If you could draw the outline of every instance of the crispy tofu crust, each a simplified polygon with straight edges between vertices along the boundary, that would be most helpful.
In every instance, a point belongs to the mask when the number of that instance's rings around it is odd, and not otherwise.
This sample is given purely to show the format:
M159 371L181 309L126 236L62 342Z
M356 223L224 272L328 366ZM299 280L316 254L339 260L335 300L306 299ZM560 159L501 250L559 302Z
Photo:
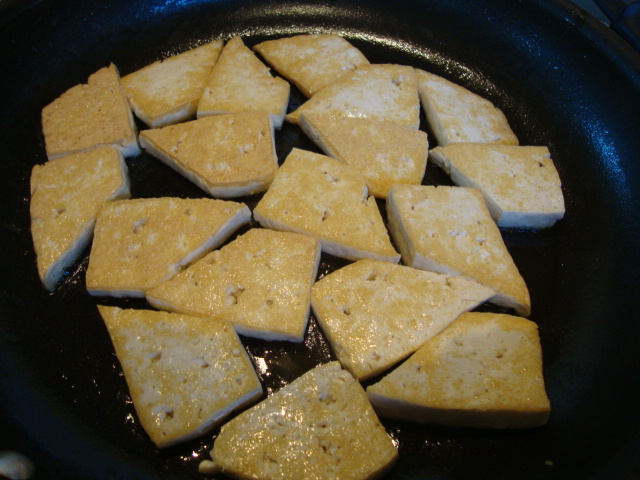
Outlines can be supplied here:
M121 366L141 425L158 448L165 448L203 435L224 420L229 414L258 400L262 394L262 387L251 362L237 335L229 323L170 313L149 310L123 309L117 307L97 306L105 323Z
M509 228L538 229L550 227L564 216L565 208L560 179L547 147L465 143L460 143L435 148L429 152L429 157L433 163L441 167L457 185L476 188L481 191L490 212L499 227Z
M54 290L64 271L88 246L92 238L95 221L102 204L108 201L130 197L128 170L120 152L112 147L102 147L88 152L75 154L49 161L43 165L35 165L32 170L30 182L31 195L30 208L32 237L36 254L38 271L41 281L47 290Z
M316 277L321 251L319 241L311 236L288 232L280 232L259 228L253 228L220 249L209 254L170 280L147 292L147 300L157 308L200 316L230 321L240 334L267 340L303 341L310 310L310 288Z
M290 83L279 77L273 77L267 68L243 42L240 37L234 37L224 47L216 64L213 69L200 99L197 110L197 118L216 114L249 111L267 111L276 129L281 127L287 109L290 91Z
M153 63L141 69L122 77L121 82L128 100L136 116L152 129L188 120L195 116L198 103L206 83L223 47L223 40L218 40Z
M386 198L391 184L421 184L425 173L428 155L428 135L422 131L386 122L381 122L314 112L302 112L300 116L299 123L305 134L319 146L325 154L355 167L364 177L369 193L378 198Z
M495 292L491 289L461 277L454 277L381 261L364 259L328 274L312 287L312 306L317 319L343 366L361 381L382 373L415 351L425 342L451 323L462 313L473 309L493 296Z
M486 99L446 79L420 69L416 70L420 99L429 124L435 136L439 146L462 142L493 143L515 145L519 143L503 112Z
M309 34L271 40L260 43L253 47L277 72L299 88L302 93L308 98L312 96L320 89L359 67L370 63L364 55L344 38L334 34Z
M263 227L309 234L321 239L323 251L334 255L350 259L375 258L398 263L400 257L393 247L374 198L367 196L367 189L363 178L354 168L338 160L322 155L294 148L280 168L271 186L254 209L254 217Z
M200 199L164 198L124 200L109 203L100 210L96 222L95 235L86 276L87 289L91 295L144 297L146 291L168 280L186 266L192 263L223 242L237 229L250 221L250 210L242 203L204 198Z
M439 334L428 341L408 360L377 383L367 387L367 394L375 409L381 416L423 423L431 423L457 427L502 428L527 428L545 425L550 413L550 403L545 390L542 367L542 353L536 324L526 319L505 314L487 313L465 313Z
M320 90L297 109L284 118L294 124L299 124L299 117L302 112L322 112L342 116L389 122L415 129L419 128L420 107L415 73L412 67L390 64L372 64L362 66Z
M335 361L312 369L265 400L239 415L222 427L211 452L213 463L225 474L244 479L304 479L331 480L340 479L361 480L378 478L391 469L398 457L398 452L373 411L360 384Z
M491 217L479 190L465 187L393 185L386 202L390 231L401 253L404 264L418 268L455 275L463 275L495 290L498 294L489 301L514 310L520 315L529 316L531 306L528 289L503 241L500 231Z
M42 124L45 141L46 152L49 159L86 151L103 146L111 146L117 149L126 157L139 154L140 150L137 140L137 132L132 113L121 86L119 74L115 65L111 65L101 69L90 76L87 84L82 84L71 88L42 110Z
M275 145L273 126L266 112L245 112L241 113L217 115L162 128L142 131L140 135L141 146L150 153L190 180L212 196L220 198L231 198L263 192L267 189L274 177L278 166Z

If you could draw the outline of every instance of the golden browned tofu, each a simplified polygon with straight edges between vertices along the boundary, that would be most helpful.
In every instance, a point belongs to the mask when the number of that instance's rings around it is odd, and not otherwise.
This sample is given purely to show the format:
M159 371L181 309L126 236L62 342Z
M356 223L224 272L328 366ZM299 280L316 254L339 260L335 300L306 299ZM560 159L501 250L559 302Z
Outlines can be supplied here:
M439 146L462 142L487 143L493 143L515 145L519 143L503 112L486 99L448 80L423 70L416 69L420 99L429 124L435 136Z
M87 248L93 236L94 225L99 209L104 202L129 197L129 179L126 165L119 150L109 147L102 147L88 152L75 154L49 161L43 165L33 166L30 182L31 194L30 210L31 220L31 232L36 253L39 276L46 289L53 290L67 267Z
M476 188L481 191L490 212L499 227L510 228L538 229L549 227L564 216L565 208L560 179L547 147L467 143L458 143L432 149L428 155L433 163L441 167L457 185Z
M127 383L132 400L141 424L157 447L164 448L202 435L217 425L231 413L259 399L262 394L262 387L251 362L235 331L229 323L164 312L99 306L99 310L107 328Z
M124 157L134 156L140 153L137 137L137 131L130 108L121 85L118 71L114 64L101 69L90 76L87 84L82 84L71 88L42 110L42 123L47 157L51 159L84 151L103 146L110 146L119 150Z
M147 300L155 307L178 312L230 321L240 334L270 340L282 340L300 342L304 339L310 308L310 288L316 277L321 250L319 241L311 236L288 232L280 232L259 228L253 228L233 241L206 256L170 280L147 292Z
M361 381L381 373L388 369L415 351L426 341L438 333L457 318L460 314L473 309L493 296L494 291L473 281L460 277L454 277L381 261L364 259L330 273L313 285L312 292L312 304L315 315L342 365Z
M282 125L288 104L290 89L289 83L281 78L272 76L268 67L261 62L249 48L245 46L240 37L234 37L225 45L206 85L198 105L197 112L198 119L204 116L226 113L250 111L266 111L269 115L275 128L279 129Z
M367 195L367 187L361 174L353 167L330 157L294 148L280 168L271 186L253 211L254 217L263 227L309 234L321 239L323 251L336 256L352 259L367 257L396 262L401 258L392 245L374 197Z
M211 452L213 463L224 473L238 478L259 480L284 479L306 479L329 480L342 479L359 480L379 478L392 467L398 456L397 450L373 410L360 384L335 361L312 369L265 400L239 415L222 427Z
M223 47L223 40L218 40L153 63L141 69L122 77L121 82L130 104L136 116L152 129L188 120L195 116L198 103L206 83Z
M530 312L530 298L528 289L510 254L498 229L487 208L480 190L465 187L393 185L387 200L387 209L390 231L402 255L403 262L412 267L455 275L463 275L495 290L497 294L489 301L514 310L520 315L528 316Z
M308 112L300 114L300 125L306 135L318 145L326 155L340 160L356 168L364 177L369 193L379 198L386 198L391 184L421 184L425 173L428 155L428 143L427 134L422 131L386 122L373 121L329 114Z
M330 113L337 116L342 116L394 123L418 130L420 107L415 73L412 67L390 64L371 64L362 66L320 90L293 112L287 115L285 119L295 124L299 124L299 115L304 112L317 112Z
M299 88L306 97L311 97L320 89L359 67L369 63L365 56L345 39L335 34L308 34L270 40L258 44L253 47L277 72Z
M459 427L504 428L524 428L541 426L547 422L550 412L550 403L545 390L542 368L542 353L536 324L520 317L493 313L466 313L429 341L404 363L377 383L367 387L367 394L375 409L381 416L423 423L431 423Z
M162 128L142 131L140 135L140 143L143 148L197 185L212 196L220 198L232 198L262 192L267 189L274 177L278 166L272 125L267 112L244 112L235 114L221 114Z
M110 202L99 211L96 222L94 239L86 275L87 290L93 295L143 297L146 291L164 282L223 242L237 229L250 221L250 211L244 203L210 199L185 199L164 197L158 198L124 200Z

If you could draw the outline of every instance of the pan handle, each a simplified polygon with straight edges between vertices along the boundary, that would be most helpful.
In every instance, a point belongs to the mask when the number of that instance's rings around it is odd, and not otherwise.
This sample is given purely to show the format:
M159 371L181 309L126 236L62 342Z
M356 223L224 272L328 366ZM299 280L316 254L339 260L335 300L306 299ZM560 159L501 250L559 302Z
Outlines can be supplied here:
M630 3L624 0L593 0L610 21L610 28L624 39L638 52L640 52L640 1L634 1Z

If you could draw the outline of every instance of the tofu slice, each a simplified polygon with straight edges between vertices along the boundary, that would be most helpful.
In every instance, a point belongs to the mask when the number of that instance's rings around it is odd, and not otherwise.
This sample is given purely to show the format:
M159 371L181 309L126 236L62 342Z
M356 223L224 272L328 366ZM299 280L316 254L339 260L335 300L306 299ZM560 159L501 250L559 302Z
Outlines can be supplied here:
M209 199L185 199L165 197L114 201L104 205L99 211L95 227L95 234L86 275L86 286L89 293L96 296L135 297L144 297L146 291L168 280L182 269L225 241L233 232L250 221L251 213L246 204L228 201Z
M87 83L74 86L42 109L42 122L47 158L51 159L86 151L103 146L110 146L120 151L124 157L134 156L140 153L137 137L137 128L134 122L133 115L122 88L118 71L113 63L108 67L102 68L90 76Z
M197 113L198 118L214 114L250 111L267 111L276 129L280 129L284 119L289 100L290 86L288 82L281 78L272 76L269 70L242 41L241 37L233 37L224 47L217 62L212 71L198 104Z
M549 227L565 216L565 208L560 179L547 147L460 143L432 149L429 153L430 160L443 169L457 185L476 188L481 191L491 215L499 227L522 229L540 229Z
M273 127L267 112L245 112L241 113L217 115L158 129L143 130L140 134L140 144L148 152L190 180L212 196L220 198L233 198L265 191L273 179L278 166L278 160L276 154Z
M486 99L453 82L423 70L416 69L420 100L430 126L440 147L453 143L493 143L513 145L518 145L519 141L510 126L503 112Z
M316 277L321 251L319 242L311 236L288 232L279 232L258 228L254 228L221 248L209 254L170 280L147 292L147 299L150 304L158 308L183 313L230 321L239 334L266 340L303 341L310 311L310 288Z
M389 122L415 129L419 128L420 106L415 73L413 67L390 64L371 64L362 66L318 91L297 109L284 118L291 123L298 124L300 114L304 112L322 112L342 116Z
M121 80L126 96L136 116L152 129L188 120L195 116L198 103L206 83L223 47L223 40L217 40L198 47L156 62L125 76Z
M225 474L244 479L308 479L327 480L342 479L359 480L379 478L392 468L398 456L396 448L375 414L360 384L336 362L330 362L309 371L265 400L240 414L223 426L215 441L211 454L214 464Z
M364 177L369 193L379 198L386 198L390 186L395 183L406 184L421 184L425 173L428 155L428 143L427 134L422 131L386 122L371 121L358 118L343 117L317 112L302 112L300 116L300 125L305 134L321 148L325 154L355 167Z
M317 237L321 241L323 251L336 256L349 259L374 258L398 263L400 256L392 245L374 197L367 195L367 187L361 174L354 168L338 160L322 155L294 148L278 171L272 184L253 211L254 218L264 227L307 234Z
M545 425L550 413L550 403L545 390L542 367L542 353L536 324L523 318L504 314L472 312L464 314L438 335L425 343L412 357L377 383L367 387L367 396L380 416L415 422L460 427L501 428L527 428Z
M120 152L112 147L102 147L83 153L75 154L49 161L43 165L35 165L32 170L30 180L31 202L30 200L31 232L37 259L38 273L45 288L50 291L54 290L65 269L71 265L88 246L93 236L95 222L100 206L107 201L130 197L129 177L126 165Z
M105 323L124 374L140 424L157 447L164 448L201 436L217 425L233 412L258 400L262 395L262 387L251 362L237 335L229 323L212 321L200 318L150 310L122 309L117 307L97 306Z
M312 307L317 319L342 365L361 381L382 373L417 350L420 346L456 319L460 314L473 309L493 296L495 292L491 289L459 276L454 277L381 261L364 259L337 270L325 276L312 286Z
M320 89L359 67L370 63L364 55L344 38L334 34L308 34L270 40L258 44L253 47L278 73L298 87L303 94L308 98L312 96Z
M391 234L402 255L403 262L411 267L454 275L463 275L493 289L497 292L490 302L516 311L519 315L528 316L531 308L530 297L526 284L507 249L500 232L489 212L479 190L465 187L393 185L387 199L387 212Z

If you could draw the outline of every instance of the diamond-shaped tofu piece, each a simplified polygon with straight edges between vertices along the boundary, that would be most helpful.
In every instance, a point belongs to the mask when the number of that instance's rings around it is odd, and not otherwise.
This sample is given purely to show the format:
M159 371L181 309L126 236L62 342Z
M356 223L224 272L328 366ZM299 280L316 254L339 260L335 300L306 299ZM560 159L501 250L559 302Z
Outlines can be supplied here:
M158 448L168 447L203 435L224 420L229 414L258 400L262 395L262 387L251 362L232 326L226 322L218 322L190 316L149 310L123 309L116 307L99 306L98 308L107 328L126 380L133 403L141 425Z
M503 428L527 428L545 425L550 413L550 403L545 390L542 367L542 353L536 324L523 318L504 314L474 312L464 314L438 335L431 339L404 363L377 383L367 387L367 394L375 409L381 416L415 422L437 424L458 427Z
M75 154L49 161L43 165L35 165L32 170L30 182L31 196L30 208L32 237L37 258L38 273L43 284L48 290L53 290L67 267L87 248L93 236L94 225L100 206L107 201L129 197L129 179L126 165L119 151L110 147L102 147L88 152Z
M223 426L215 441L211 454L214 464L225 474L244 479L304 479L331 480L340 479L361 480L378 478L391 469L398 457L396 449L374 412L360 384L336 362L330 362L309 371L265 400L239 415Z
M344 38L334 34L309 34L271 40L260 43L253 47L275 70L292 83L297 86L306 97L310 97L320 89L359 67L370 63L364 55Z
M254 217L263 227L309 234L320 239L323 251L347 259L372 258L395 262L401 258L392 245L374 197L368 197L366 184L361 174L353 167L330 157L294 148L279 169L271 186L253 211Z
M42 123L47 157L51 159L85 151L103 146L111 146L119 150L124 157L134 156L140 153L137 137L137 129L133 119L133 115L122 88L118 71L114 64L101 69L90 76L87 84L81 84L71 88L42 110Z
M240 37L233 37L224 47L216 64L213 69L200 99L197 110L198 118L216 114L249 111L267 111L276 129L282 126L289 100L290 86L287 81L279 77L273 77L268 69L243 42Z
M424 343L456 319L460 314L473 309L493 296L495 292L491 289L459 276L453 277L386 262L364 259L328 274L313 285L312 292L313 311L342 365L361 381L383 372L414 352Z
M370 194L380 198L385 198L391 185L396 183L405 184L421 184L425 173L428 155L428 143L427 134L422 131L386 122L380 122L321 113L303 112L300 116L300 125L303 130L327 155L353 166L363 175Z
M516 145L519 143L502 111L496 107L488 100L446 79L422 70L416 69L420 99L429 124L435 136L439 146L462 142L483 143L492 143Z
M211 199L185 199L164 197L160 198L121 200L105 204L99 211L95 227L95 234L86 275L86 287L91 295L125 297L143 297L146 291L166 281L187 265L197 260L226 240L239 227L249 222L251 214L247 206L242 203Z
M218 40L153 63L141 69L122 77L121 82L130 104L136 116L152 129L188 120L195 116L198 103L206 83L223 47L223 40Z
M457 185L480 189L492 216L499 227L510 228L539 229L551 226L564 216L565 208L560 179L547 147L485 144L471 144L461 143L435 148L429 152L430 159L447 173Z
M268 340L280 340L300 342L304 339L310 308L310 288L315 280L321 251L319 242L314 237L295 233L254 228L221 248L209 254L167 282L147 292L147 300L155 307L172 311L231 321L239 334Z
M299 124L299 115L303 112L321 112L342 116L394 123L411 128L419 129L420 106L415 73L413 67L390 64L371 64L362 66L320 90L293 112L287 115L285 119L294 124Z
M140 143L143 148L190 180L212 196L220 198L232 198L262 192L267 189L273 179L278 166L275 145L273 128L267 112L245 112L233 114L221 114L158 129L145 130L140 133Z
M492 219L479 190L465 187L393 185L387 199L387 210L390 231L402 255L403 262L412 267L455 275L463 275L495 290L497 294L489 301L507 308L513 308L519 315L528 316L530 312L530 296L525 282L507 249L498 227Z

